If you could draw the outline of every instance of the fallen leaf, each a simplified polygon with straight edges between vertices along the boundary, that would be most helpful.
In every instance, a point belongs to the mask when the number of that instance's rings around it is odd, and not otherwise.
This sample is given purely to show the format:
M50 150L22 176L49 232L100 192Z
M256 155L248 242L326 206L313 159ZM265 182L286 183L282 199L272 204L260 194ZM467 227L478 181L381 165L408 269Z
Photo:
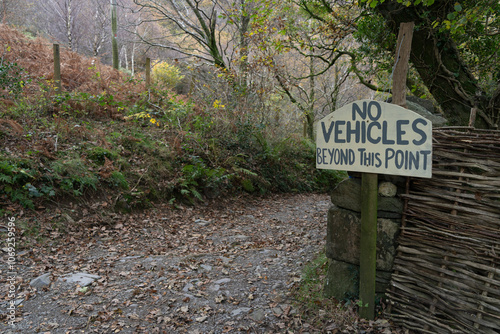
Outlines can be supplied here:
M88 311L92 311L94 309L93 305L89 304L83 304L82 307L83 308Z

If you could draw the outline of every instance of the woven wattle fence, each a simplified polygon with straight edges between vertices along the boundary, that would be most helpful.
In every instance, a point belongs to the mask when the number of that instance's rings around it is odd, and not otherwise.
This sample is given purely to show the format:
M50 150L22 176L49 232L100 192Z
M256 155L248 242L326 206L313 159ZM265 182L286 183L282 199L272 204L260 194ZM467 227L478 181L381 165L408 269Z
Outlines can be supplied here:
M500 333L500 131L482 131L469 128L440 128L433 131L433 177L429 179L411 179L409 190L405 196L405 214L389 295L391 301L390 316L398 324L421 333Z

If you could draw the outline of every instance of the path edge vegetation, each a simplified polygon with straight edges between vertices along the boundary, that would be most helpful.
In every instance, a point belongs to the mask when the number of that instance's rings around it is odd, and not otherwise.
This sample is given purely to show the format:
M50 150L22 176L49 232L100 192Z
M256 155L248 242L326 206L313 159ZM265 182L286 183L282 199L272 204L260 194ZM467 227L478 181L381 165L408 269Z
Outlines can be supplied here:
M340 172L315 169L314 142L297 134L300 123L284 125L262 116L264 111L253 109L257 106L239 103L244 98L233 90L230 97L217 96L218 90L229 85L231 80L223 71L212 73L213 87L205 87L214 94L204 97L177 95L171 85L184 79L172 64L157 67L164 73L157 72L152 75L160 79L147 91L143 80L134 78L80 56L71 55L78 63L78 76L85 72L88 81L69 91L67 86L77 80L71 71L63 74L63 93L55 94L51 77L34 73L16 62L16 53L25 48L37 48L35 52L50 59L51 49L48 45L16 42L2 55L2 98L0 102L0 141L3 148L0 155L0 215L13 214L22 207L32 210L42 210L48 207L71 203L89 205L96 200L104 202L112 210L127 211L146 208L160 202L174 205L193 204L222 196L234 196L242 193L261 194L285 192L325 192L346 176ZM11 31L19 41L24 37L17 32Z

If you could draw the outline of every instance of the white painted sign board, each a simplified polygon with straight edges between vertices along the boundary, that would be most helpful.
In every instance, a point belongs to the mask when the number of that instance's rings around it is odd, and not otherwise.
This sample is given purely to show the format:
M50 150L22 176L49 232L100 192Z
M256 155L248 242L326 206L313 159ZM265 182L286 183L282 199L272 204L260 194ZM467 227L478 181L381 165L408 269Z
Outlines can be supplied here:
M412 111L394 104L370 100L360 100L344 106L320 120L317 124L316 155L316 167L320 169L327 169L351 171L430 178L432 174L432 126L431 122Z

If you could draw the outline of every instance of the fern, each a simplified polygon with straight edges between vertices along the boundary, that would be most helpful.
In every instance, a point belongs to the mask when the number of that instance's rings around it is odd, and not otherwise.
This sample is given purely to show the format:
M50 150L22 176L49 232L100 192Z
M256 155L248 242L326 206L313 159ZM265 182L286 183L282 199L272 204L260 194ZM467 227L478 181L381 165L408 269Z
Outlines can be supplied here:
M11 184L12 184L12 177L7 175L3 174L0 173L0 183Z
M249 176L258 177L258 174L250 170L244 168L233 166L233 170L237 173L239 173L244 174Z
M316 150L316 145L314 141L310 139L306 138L305 138L301 141L304 146L313 152Z
M190 189L191 193L195 196L194 197L201 201L203 201L203 197L202 196L196 189L192 188Z

